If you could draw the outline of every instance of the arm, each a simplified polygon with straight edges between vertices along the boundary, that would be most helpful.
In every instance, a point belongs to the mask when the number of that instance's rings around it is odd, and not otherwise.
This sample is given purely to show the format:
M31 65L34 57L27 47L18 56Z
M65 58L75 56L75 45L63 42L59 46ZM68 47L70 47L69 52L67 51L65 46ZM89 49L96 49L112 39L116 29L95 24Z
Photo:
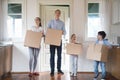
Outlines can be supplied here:
M112 48L112 45L107 41L105 41L105 45L109 46L108 47L108 48Z
M47 28L51 28L51 21L49 21L47 25Z
M67 35L66 34L65 24L63 22L62 32L63 30L63 35Z

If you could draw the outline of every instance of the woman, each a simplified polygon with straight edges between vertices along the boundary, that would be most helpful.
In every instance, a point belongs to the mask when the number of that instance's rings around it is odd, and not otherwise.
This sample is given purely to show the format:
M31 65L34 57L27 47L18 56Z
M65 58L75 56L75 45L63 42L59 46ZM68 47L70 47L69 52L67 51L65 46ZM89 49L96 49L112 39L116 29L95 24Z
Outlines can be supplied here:
M40 49L40 48L29 47L30 59L29 64L30 74L29 72L29 77L30 77L34 76L32 75L39 76L39 73L35 72L35 71L37 64L37 59L39 55ZM38 17L35 18L35 24L37 24L30 29L35 32L40 32L44 33L43 29L41 25L41 19Z

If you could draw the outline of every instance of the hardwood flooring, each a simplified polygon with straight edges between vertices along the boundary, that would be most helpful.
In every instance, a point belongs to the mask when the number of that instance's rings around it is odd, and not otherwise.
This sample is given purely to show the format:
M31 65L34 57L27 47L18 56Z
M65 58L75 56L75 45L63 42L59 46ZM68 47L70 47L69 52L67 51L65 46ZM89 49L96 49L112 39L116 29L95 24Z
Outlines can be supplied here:
M56 74L55 75L54 77L50 77L49 72L44 72L40 73L40 76L34 76L30 78L30 76L29 78L27 73L14 73L5 78L1 79L4 80L93 80L93 76L95 76L91 73L79 73L78 72L77 77L70 77L70 74L67 72L66 71L64 75L60 75ZM109 75L109 77L108 75L106 80L118 80L116 79ZM101 75L100 75L98 79L99 80L101 80L100 76L101 78Z

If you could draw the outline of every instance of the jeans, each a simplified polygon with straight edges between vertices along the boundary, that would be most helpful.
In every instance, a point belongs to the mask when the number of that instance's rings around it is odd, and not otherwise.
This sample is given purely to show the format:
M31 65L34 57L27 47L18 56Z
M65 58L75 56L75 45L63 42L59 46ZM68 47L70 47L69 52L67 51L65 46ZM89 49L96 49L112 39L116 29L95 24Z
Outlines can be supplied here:
M30 72L34 72L37 65L37 57L38 59L40 49L39 48L35 48L29 47L30 58L29 62L29 66Z
M95 78L97 78L99 74L98 68L99 64L100 64L102 72L102 79L105 79L106 77L106 72L105 63L100 61L95 61L94 64L94 68Z
M58 72L61 71L61 58L62 48L62 44L59 46L50 45L50 63L51 73L54 73L55 63L55 51L57 48L57 66Z
M71 69L70 69L72 74L77 74L78 64L78 56L70 55L70 63Z

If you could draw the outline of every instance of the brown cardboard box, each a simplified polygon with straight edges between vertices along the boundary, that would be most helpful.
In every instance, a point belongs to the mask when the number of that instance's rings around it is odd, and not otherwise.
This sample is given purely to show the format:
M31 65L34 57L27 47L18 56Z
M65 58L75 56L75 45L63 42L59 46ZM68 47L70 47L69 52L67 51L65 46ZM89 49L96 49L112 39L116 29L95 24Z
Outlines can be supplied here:
M74 55L78 55L82 53L82 44L80 44L68 43L66 47L67 53L68 54Z
M62 31L60 30L51 29L47 29L45 40L45 44L56 45L56 46L60 46L62 38Z
M29 47L40 48L41 39L42 37L42 33L40 32L34 32L30 30L27 30L27 32L25 38L24 46Z
M109 50L107 46L99 44L93 44L93 43L89 45L87 52L87 59L89 59L99 61L107 62L108 58L108 52Z

